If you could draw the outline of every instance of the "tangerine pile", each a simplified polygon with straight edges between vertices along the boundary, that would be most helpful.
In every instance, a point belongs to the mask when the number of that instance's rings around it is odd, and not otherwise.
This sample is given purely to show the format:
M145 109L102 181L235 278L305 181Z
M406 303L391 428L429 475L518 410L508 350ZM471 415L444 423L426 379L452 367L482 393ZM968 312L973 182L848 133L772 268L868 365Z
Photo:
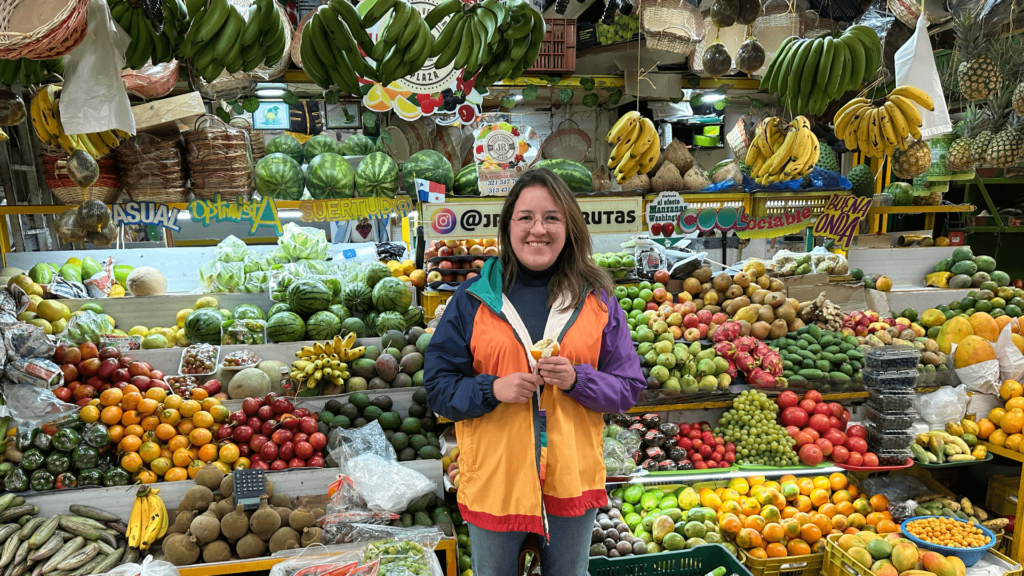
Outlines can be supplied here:
M986 546L992 540L981 529L966 522L959 521L944 517L931 517L912 521L907 524L907 531L915 537L927 542L943 546L958 548L976 548Z
M863 530L885 533L899 532L899 528L888 511L888 501L885 496L877 495L868 498L861 495L856 485L849 483L844 474L835 473L830 476L807 477L783 476L777 481L768 481L762 476L732 479L728 485L701 495L701 503L718 511L720 529L749 555L761 559L801 555L824 552L825 537L831 534L853 534Z
M117 445L120 465L133 476L133 480L140 483L152 483L162 479L166 481L179 481L193 478L204 465L210 462L227 474L233 469L250 467L249 459L241 456L238 446L230 442L214 443L216 430L229 419L230 412L218 399L207 397L206 391L201 389L192 390L188 399L154 386L142 394L136 386L128 385L123 390L116 388L107 389L80 409L79 418L87 424L100 423L107 426L111 443Z

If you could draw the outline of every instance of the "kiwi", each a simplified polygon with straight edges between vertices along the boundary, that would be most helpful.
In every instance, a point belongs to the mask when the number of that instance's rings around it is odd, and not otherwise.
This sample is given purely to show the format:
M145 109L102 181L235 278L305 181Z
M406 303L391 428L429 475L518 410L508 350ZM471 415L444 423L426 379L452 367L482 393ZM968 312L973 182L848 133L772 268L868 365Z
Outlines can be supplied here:
M266 543L255 534L249 533L242 538L236 545L236 549L239 559L245 559L259 557L264 555L266 548Z
M232 498L225 498L218 502L215 510L220 521L228 514L232 512L235 508Z
M189 531L196 538L198 545L204 545L217 539L220 535L220 522L216 512L216 504L211 504L205 513L195 518L190 525Z
M249 521L244 512L244 506L240 502L235 509L235 510L225 516L221 521L221 534L230 541L236 541L245 535L249 530Z
M196 538L190 533L176 534L164 539L164 541L161 547L164 553L165 560L177 566L182 566L194 564L198 559L200 555L200 548L196 542Z
M222 495L226 498L231 498L233 495L233 475L225 475L221 481L220 486L220 491ZM270 482L266 481L267 486L270 487Z
M282 527L273 534L269 542L269 547L271 554L275 554L279 551L298 548L300 539L299 534L296 530L288 527ZM294 518L294 514L291 516Z
M281 518L279 514L268 505L268 496L261 496L259 508L254 512L250 519L249 524L251 532L255 534L264 540L268 539L281 527Z
M179 512L183 510L205 511L213 501L213 493L208 487L197 485L187 491L179 504L178 508Z
M175 516L175 520L169 527L166 534L168 535L183 534L189 530L192 520L197 516L197 512L188 510L179 510Z
M300 543L302 547L307 547L313 544L317 544L322 543L323 537L323 531L320 527L313 527L304 529Z
M291 497L286 494L279 493L271 496L269 503L271 506L278 507L284 507L292 510L293 505Z
M289 526L296 531L300 531L306 528L313 526L315 522L315 516L305 505L292 512L289 518Z
M202 553L203 561L207 563L223 562L231 559L231 552L230 545L226 542L222 540L215 540L208 543L202 547Z
M224 477L224 473L218 468L212 464L207 464L196 474L195 481L196 485L204 486L211 490L217 490L220 486Z
M289 518L292 511L290 508L280 507L274 507L274 510L277 512L281 519L281 525L289 525Z

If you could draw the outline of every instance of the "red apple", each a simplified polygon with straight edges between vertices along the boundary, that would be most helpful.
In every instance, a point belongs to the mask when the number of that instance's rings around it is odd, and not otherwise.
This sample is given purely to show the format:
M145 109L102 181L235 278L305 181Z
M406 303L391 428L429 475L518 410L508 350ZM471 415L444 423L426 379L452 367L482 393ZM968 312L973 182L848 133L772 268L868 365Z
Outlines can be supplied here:
M850 453L858 453L862 454L867 452L867 442L862 438L854 436L848 436L844 446L852 452Z
M832 453L833 449L833 445L828 439L824 438L819 438L815 443L821 450L821 451L824 456L828 456Z
M860 453L851 451L849 454L849 457L846 463L851 466L863 466L863 455Z
M853 437L857 437L866 439L867 434L866 429L862 426L858 425L854 425L849 427L846 431L846 435Z
M810 390L804 393L804 399L809 399L817 403L822 402L823 399L821 393L816 390Z

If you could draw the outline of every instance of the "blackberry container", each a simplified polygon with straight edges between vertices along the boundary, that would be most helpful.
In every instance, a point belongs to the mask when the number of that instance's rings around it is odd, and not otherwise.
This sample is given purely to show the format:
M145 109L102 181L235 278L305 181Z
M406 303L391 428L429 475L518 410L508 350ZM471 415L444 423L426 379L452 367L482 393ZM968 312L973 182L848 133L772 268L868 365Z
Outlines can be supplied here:
M907 461L911 456L909 449L883 450L875 452L879 462L879 466L896 466L905 465Z
M884 411L881 406L869 401L865 406L865 418L881 432L892 431L902 432L913 426L916 414L913 410L903 411Z
M915 393L913 389L888 389L884 390L872 388L868 388L868 405L873 407L880 412L905 412L913 410L914 406Z
M878 372L887 372L903 370L914 370L915 372L922 353L913 346L885 346L883 347L862 347L865 357L865 368Z
M867 431L867 442L870 451L877 453L887 450L908 450L910 446L914 441L916 436L912 428L901 430L879 430L876 426L869 422L866 427Z
M912 390L916 384L918 377L918 373L916 368L905 370L882 372L865 368L862 373L864 383L867 387L880 389L883 393L892 390L908 389Z

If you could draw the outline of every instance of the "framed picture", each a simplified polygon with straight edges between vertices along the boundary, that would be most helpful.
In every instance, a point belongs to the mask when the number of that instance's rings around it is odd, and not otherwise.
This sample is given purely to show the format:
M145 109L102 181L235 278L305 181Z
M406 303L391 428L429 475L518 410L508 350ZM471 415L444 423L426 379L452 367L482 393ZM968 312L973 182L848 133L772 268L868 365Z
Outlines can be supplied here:
M326 105L326 127L329 129L359 129L361 126L361 115L358 103L350 103L340 102L333 105Z
M253 115L253 123L255 129L268 130L285 130L289 129L289 118L288 105L282 101L276 100L270 101L261 101L259 107Z

